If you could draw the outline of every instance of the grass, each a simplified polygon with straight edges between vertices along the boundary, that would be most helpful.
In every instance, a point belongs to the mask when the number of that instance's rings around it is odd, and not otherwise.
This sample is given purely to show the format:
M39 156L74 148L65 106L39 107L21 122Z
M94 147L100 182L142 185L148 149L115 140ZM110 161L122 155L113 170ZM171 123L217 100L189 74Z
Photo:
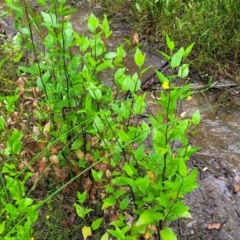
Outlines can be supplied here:
M202 1L185 1L181 0L175 1L165 1L161 0L157 1L150 0L146 1L137 0L135 1L101 1L104 11L109 13L110 16L114 16L113 21L118 16L122 14L135 32L139 34L141 42L147 41L146 48L152 51L164 50L165 37L166 33L174 39L176 39L177 46L181 46L190 43L195 42L195 46L192 55L192 67L200 73L209 73L215 78L222 76L226 76L226 72L230 74L235 80L239 72L233 73L232 68L237 69L239 62L239 58L240 36L239 32L240 14L240 3L237 1L210 1L206 0Z

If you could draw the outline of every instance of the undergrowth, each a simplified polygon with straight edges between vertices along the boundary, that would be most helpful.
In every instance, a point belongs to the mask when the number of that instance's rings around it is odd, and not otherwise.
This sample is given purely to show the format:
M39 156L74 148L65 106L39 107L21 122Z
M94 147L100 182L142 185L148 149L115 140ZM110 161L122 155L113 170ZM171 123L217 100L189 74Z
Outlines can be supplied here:
M169 75L156 71L162 90L159 96L155 96L155 100L159 107L159 112L156 117L147 114L146 94L141 91L140 77L147 69L143 68L145 56L137 46L134 55L134 61L140 71L131 75L127 74L124 60L127 54L123 45L118 46L115 51L108 52L106 41L112 35L106 15L101 21L92 14L87 18L88 34L79 34L73 28L68 16L76 10L66 5L64 0L53 1L49 4L45 0L38 1L42 8L41 12L32 12L27 2L7 0L6 4L14 19L21 47L14 54L21 65L21 58L32 52L33 60L19 67L19 76L15 92L10 96L0 98L1 106L0 110L1 158L1 172L0 237L5 240L22 239L60 239L65 237L66 232L71 239L117 239L121 240L136 239L160 239L167 240L176 239L176 235L170 224L180 218L191 218L190 209L184 203L184 197L198 186L196 179L198 170L188 168L187 161L199 149L190 145L187 135L195 134L194 128L200 121L199 111L188 117L178 112L179 103L191 99L190 84L184 84L183 79L187 77L189 72L189 65L186 60L192 49L194 44L176 50L174 41L166 34L166 43L169 53L161 53L169 63L171 70ZM112 80L107 80L102 77L106 70L112 76ZM71 49L77 45L80 51L73 55ZM60 229L66 229L59 237ZM176 85L176 79L183 84ZM41 47L36 44L41 39ZM53 224L58 224L53 231Z
M240 5L239 1L210 1L206 0L202 1L182 0L173 1L153 0L136 0L134 1L100 1L104 11L108 13L119 21L121 14L132 27L133 31L137 32L142 42L147 39L146 49L156 51L165 49L164 44L165 34L167 33L175 39L178 46L185 45L186 42L195 42L195 48L191 55L193 69L197 70L200 74L209 73L214 77L230 75L235 80L239 74L238 68L239 60L239 51L240 37L239 33L240 9Z

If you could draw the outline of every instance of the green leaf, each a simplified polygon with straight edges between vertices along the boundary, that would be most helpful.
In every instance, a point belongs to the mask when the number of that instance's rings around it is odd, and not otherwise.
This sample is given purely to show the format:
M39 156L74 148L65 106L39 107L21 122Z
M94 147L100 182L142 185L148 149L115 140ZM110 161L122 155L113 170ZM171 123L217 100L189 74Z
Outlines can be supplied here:
M172 41L168 35L167 33L166 35L166 40L167 46L171 53L172 53L175 47L174 41Z
M36 222L38 218L38 209L39 209L37 205L34 205L28 208L29 215L28 213L27 218L27 220L30 221L28 222L32 224Z
M112 30L110 30L109 25L108 18L107 20L107 16L108 15L104 14L104 18L102 24L103 29L105 34L105 37L108 38L111 36L112 32Z
M179 67L178 74L178 75L180 78L184 78L188 76L189 72L189 65L187 64L183 64L183 65Z
M181 176L186 177L188 172L188 167L187 169L186 162L182 159L180 159L179 162L179 172Z
M10 220L12 220L16 219L17 215L18 217L19 212L17 208L12 204L8 203L10 204L5 204L5 209L10 216Z
M15 202L19 205L18 210L21 211L25 211L25 210L28 206L32 205L33 201L31 198L22 198L24 199L20 199Z
M109 234L106 232L101 238L100 240L109 240Z
M124 235L121 231L117 226L115 226L116 230L114 230L108 229L107 231L114 237L119 240L122 240L124 237Z
M18 28L19 32L20 32L25 35L30 36L30 32L29 28Z
M77 192L78 201L82 204L85 202L87 194L87 191L82 192L84 193Z
M137 48L134 56L134 60L137 66L142 67L143 63L144 65L145 59L145 54L142 53L139 49L140 48Z
M126 210L129 204L129 197L128 196L126 197L121 201L119 206L122 211Z
M94 120L94 127L97 131L101 133L102 131L103 133L104 128L104 124L102 120L99 116L96 116Z
M73 204L76 210L77 214L80 218L84 219L85 215L85 212L83 208L79 205L75 203Z
M85 240L90 236L92 235L91 229L92 228L88 226L84 226L82 229L82 232L84 239Z
M197 169L196 168L192 170L190 174L186 177L184 181L184 185L185 185L187 186L192 184L195 185L196 181L196 180L198 173Z
M196 111L195 112L192 117L192 122L194 125L198 125L200 122L201 118L200 111L198 110Z
M96 67L97 62L92 56L88 54L87 57L86 57L90 65L94 68Z
M171 56L161 51L158 52L168 61L170 61L171 57Z
M124 67L125 68L120 68L115 72L114 76L114 80L117 81L119 80L117 79L120 79L124 76L126 68Z
M1 115L0 118L0 130L3 130L5 128L4 123L4 119Z
M91 169L92 175L95 181L100 182L102 180L103 172L102 170L98 171L98 172L93 169Z
M145 225L137 226L133 225L131 231L131 235L135 236L139 236L140 234L144 235L145 234L147 229L147 225Z
M89 92L92 97L93 98L97 100L100 100L102 98L102 94L100 89L95 86L94 84L90 83L90 87L88 88L89 90Z
M130 90L131 92L135 92L135 88L136 86L134 81L131 77L127 77L127 75L122 82L122 88L124 91L128 91Z
M45 23L42 24L48 27L51 27L58 28L57 19L55 14L51 13L46 13L42 11L41 10L41 14Z
M155 71L157 75L159 80L160 80L161 84L163 84L165 82L169 82L169 80L163 73L159 71Z
M46 0L37 0L38 3L43 6L46 6Z
M102 222L103 218L99 218L95 220L94 220L91 226L92 230L95 230L99 228Z
M106 59L112 59L116 57L117 56L116 52L109 52L105 54L104 57Z
M139 96L138 96L134 94L135 102L133 108L133 113L136 114L140 115L141 114L145 111L146 105L145 96L146 98L146 93L143 94Z
M185 49L181 48L172 56L171 61L170 65L171 63L171 68L175 68L179 66L182 60L183 55L184 51L184 50Z
M135 183L137 187L141 192L141 193L145 193L149 185L149 176L147 175L143 178L139 178L135 180Z
M139 161L143 159L144 158L144 154L145 148L144 144L140 145L134 152L134 155L136 159L136 161Z
M85 98L85 109L88 113L92 112L92 106L93 108L92 103L92 98L90 94L87 94Z
M124 132L124 131L116 129L117 134L120 139L124 142L127 143L131 140L127 133Z
M136 5L136 9L140 12L142 11L140 4L136 2L135 5Z
M166 221L171 222L176 220L184 215L184 217L189 210L189 207L185 205L184 204L183 202L179 201L180 202L176 202L173 206L173 208L172 208L170 213L166 219Z
M160 231L160 233L162 240L177 240L177 237L171 228L164 228L164 229Z
M119 45L121 46L117 47L117 51L116 49L117 56L115 60L114 61L114 65L118 66L122 63L123 59L126 55L126 53L124 49L123 45Z
M24 186L23 185L20 181L15 178L9 177L10 176L5 176L6 182L6 186L10 193L12 198L15 200L21 199L25 194L24 190L25 190Z
M132 175L133 177L133 171L132 166L131 166L127 163L125 163L123 169L127 174L127 175L131 177Z
M113 185L121 185L119 186L128 185L132 187L132 188L136 188L134 183L133 179L126 177L117 177L113 179L112 182Z
M163 218L163 214L157 212L153 210L145 210L140 216L136 222L135 226L138 227L144 225L150 225L152 223L157 222Z
M184 58L186 58L190 53L195 43L192 43L192 44L188 46L184 53Z
M115 198L111 197L107 198L106 197L103 201L102 209L104 210L105 209L116 204L116 202Z
M2 234L5 228L5 222L7 221L3 221L0 225L0 236Z
M99 72L103 71L103 70L108 68L113 69L114 69L114 67L110 61L108 60L103 60L104 62L97 66L96 71Z
M99 24L99 22L97 18L96 18L94 14L91 14L88 20L88 28L92 33L96 33L95 32Z
M83 141L80 137L79 139L76 139L73 143L71 147L72 150L77 149L78 149L83 145Z

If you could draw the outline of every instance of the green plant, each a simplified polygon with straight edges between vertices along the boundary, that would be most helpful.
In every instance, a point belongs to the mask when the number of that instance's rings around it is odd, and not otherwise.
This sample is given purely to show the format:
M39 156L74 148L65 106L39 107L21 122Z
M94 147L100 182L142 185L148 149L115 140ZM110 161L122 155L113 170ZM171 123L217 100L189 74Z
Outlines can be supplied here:
M108 234L118 239L137 239L142 235L155 235L160 239L174 239L175 235L168 224L181 217L189 217L188 207L183 204L184 195L194 190L197 185L196 180L197 170L190 171L186 166L186 162L197 149L190 146L186 136L192 125L197 125L201 119L198 110L191 119L180 118L177 111L179 102L189 98L192 93L189 89L190 85L177 86L174 79L187 77L189 70L189 65L184 62L192 49L193 44L186 49L182 48L175 52L175 43L167 36L167 45L171 54L162 53L169 63L172 71L169 77L160 72L156 72L163 89L160 95L160 100L156 100L162 111L155 117L149 116L147 122L141 118L146 109L146 93L140 94L141 86L140 76L147 70L142 68L145 61L145 55L137 47L134 56L135 63L139 68L139 72L132 75L127 74L123 61L126 53L122 44L116 50L109 52L105 43L112 33L106 16L101 21L92 14L88 18L89 35L79 35L66 17L75 10L65 5L65 0L52 1L47 9L36 15L32 15L26 2L24 8L19 3L8 0L8 5L15 13L15 24L25 45L21 47L23 51L34 51L35 61L19 68L21 72L28 75L28 84L32 87L38 86L42 94L36 99L38 104L29 110L26 116L34 119L34 123L38 128L38 133L33 137L36 142L45 143L44 153L47 160L42 161L44 168L41 172L43 176L48 161L48 167L52 167L61 185L51 196L44 200L42 204L76 179L80 177L81 189L77 195L78 200L74 206L79 217L85 219L95 210L92 203L94 198L102 204L103 213L106 217L96 217L91 224L85 224L82 228L82 232L85 239L94 231L99 230L103 225L108 227L101 239L108 239ZM33 27L40 28L38 24L40 18L46 35L42 38L44 54L38 51L34 37ZM109 209L115 209L116 220L109 223L107 219ZM102 77L104 71L112 72L113 80L109 82ZM58 146L57 152L53 154L47 150L57 142ZM152 136L152 148L147 147L147 139ZM76 45L80 47L78 52L73 55L72 50ZM24 231L27 235L32 226L33 220ZM91 190L86 190L86 181L91 182ZM38 158L34 158L30 164L34 164ZM21 185L23 189L26 179L24 179ZM44 8L46 1L40 1ZM93 193L97 188L100 194ZM20 220L16 222L18 225L24 220ZM129 222L128 216L133 220ZM26 18L22 18L25 12ZM177 148L175 143L180 144Z
M179 0L175 1L151 0L146 1L136 0L131 2L127 1L100 1L105 8L105 11L111 13L117 10L122 12L125 18L129 19L129 23L136 33L138 33L141 39L148 39L146 44L148 51L151 45L152 52L164 47L164 40L166 32L174 38L177 45L181 46L188 42L195 42L195 48L191 55L193 69L197 70L200 74L205 73L212 74L215 78L219 75L223 74L227 71L232 72L232 67L226 65L226 59L236 65L239 54L239 43L240 41L238 28L240 19L239 16L240 5L239 1L211 1L207 0L201 1L189 1ZM129 5L126 7L126 2Z
M17 169L18 164L20 163L22 146L21 140L23 136L22 132L16 129L12 130L8 129L7 124L7 120L11 114L15 109L15 104L18 98L18 92L17 90L13 96L4 97L0 97L0 102L2 106L0 110L1 114L0 119L0 135L2 142L6 139L5 147L0 150L0 154L9 160L3 164L2 163L0 176L1 180L1 187L0 196L1 200L0 209L1 214L0 221L0 237L5 240L24 239L29 239L32 235L32 227L38 218L38 212L37 205L34 200L26 195L26 183L33 174L33 173L27 171L23 172Z
M180 119L177 112L179 102L188 99L192 93L189 89L191 85L187 85L179 87L174 84L174 80L177 76L182 79L188 75L188 64L182 63L191 51L193 44L186 49L181 48L174 54L175 45L167 35L167 45L170 51L170 54L161 53L168 59L172 70L178 69L177 73L166 77L162 72L156 72L162 85L163 89L157 102L162 109L156 117L148 116L153 129L150 131L148 126L143 120L139 129L139 125L123 125L123 130L116 128L116 140L120 147L119 152L115 157L115 161L111 163L112 172L110 177L110 183L105 186L107 194L103 199L102 210L114 208L118 219L110 224L115 227L108 229L106 234L103 235L102 239L106 239L109 234L118 239L139 239L141 235L151 236L155 234L158 239L176 239L174 232L167 226L172 222L182 217L190 217L189 208L185 206L183 200L185 195L195 189L198 185L196 181L197 173L196 169L191 171L187 167L186 163L189 159L198 149L190 146L187 139L186 135L192 125L197 125L200 120L199 111L195 112L191 119ZM123 89L130 90L135 99L133 106L134 112L131 114L141 114L145 109L145 103L137 100L134 88L128 89L124 84L124 79L128 78L122 74L121 82ZM117 121L129 117L131 108L127 107L117 107L113 105L114 110L118 113ZM144 55L137 49L135 56L135 62L140 67L144 64ZM145 140L150 132L152 132L153 149L147 150L145 144ZM96 171L91 172L95 181L109 181L103 175L100 169L98 176ZM80 217L85 217L89 209L75 205L77 212ZM86 231L86 236L91 233L89 226ZM174 147L176 142L181 143L178 148ZM86 196L85 192L77 196Z

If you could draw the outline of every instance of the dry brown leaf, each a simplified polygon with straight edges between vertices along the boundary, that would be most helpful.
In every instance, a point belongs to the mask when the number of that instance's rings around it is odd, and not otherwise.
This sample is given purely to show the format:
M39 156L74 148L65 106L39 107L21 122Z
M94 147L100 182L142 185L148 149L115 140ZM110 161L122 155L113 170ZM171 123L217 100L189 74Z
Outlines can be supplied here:
M25 85L25 78L21 77L16 81L17 85L18 89L19 87L19 95L22 96L24 94L25 88L24 89Z
M74 224L76 220L76 213L72 212L68 219L68 226L69 228L73 228L74 226Z
M69 227L68 226L68 221L66 220L62 220L61 222L61 226L65 228Z
M185 111L181 113L180 116L182 118L186 116L187 114L187 112Z
M125 214L127 223L128 226L132 226L135 219L133 216L126 212L123 214Z
M40 133L40 132L37 126L33 126L33 131L34 135L38 136Z
M95 204L97 201L96 200L96 196L97 192L96 187L93 187L93 189L92 187L89 195L89 199L91 199L91 203Z
M237 182L236 185L235 183L233 187L234 189L234 193L238 193L240 190L240 186Z
M44 156L38 163L38 172L41 174L44 172L47 166L46 160Z
M112 209L111 209L109 213L109 222L113 222L119 220L119 217L116 211Z
M100 157L102 157L102 158L106 156L106 152L105 151L101 151L100 153Z
M59 160L57 156L55 155L51 155L49 158L49 159L52 164L52 165L57 166L59 162Z
M101 162L97 164L93 167L97 170L102 170L103 172L107 172L106 171L108 168L108 164Z
M84 154L83 151L79 150L81 149L76 149L75 152L78 159L83 159L84 158Z
M93 148L98 146L98 141L100 140L96 137L92 137L91 140L91 147L93 147Z
M222 224L220 223L214 223L210 224L207 224L206 227L209 231L210 230L217 229L217 230L221 228Z
M54 171L54 172L56 176L60 181L60 182L64 183L67 178L66 170L65 169L61 169L56 166L53 165Z
M46 123L43 129L43 132L44 136L48 137L48 135L50 131L51 123L49 122L47 123Z
M52 146L51 145L50 151L52 155L54 155L58 153L58 151L56 147Z
M24 104L24 106L30 105L32 102L33 101L25 101Z
M85 160L90 162L91 164L93 161L93 157L91 153L86 153L85 156Z
M85 179L84 184L84 191L89 191L87 190L91 189L92 183L91 179L89 177Z
M38 103L38 99L34 99L32 104L34 108L35 107L36 107ZM32 109L33 111L33 108Z
M116 90L114 90L113 93L113 97L116 97L118 95L118 91Z
M133 40L133 44L135 45L139 44L139 38L138 33L134 33Z
M44 142L39 142L38 141L37 146L39 150L44 150L46 147L46 143Z
M153 234L151 231L147 230L144 235L144 239L148 239L146 240L150 239L150 238Z
M21 170L25 168L27 165L27 167L31 172L35 172L32 166L30 166L27 160L25 160L21 161L18 165L18 169Z
M34 98L37 98L39 91L40 90L36 87L35 87L31 89L33 90L32 91Z
M111 171L108 169L107 169L105 174L107 178L110 178L111 176Z
M12 116L12 118L14 121L19 120L19 113L15 111L11 116Z
M23 156L27 154L27 150L22 150L20 154L20 156Z

